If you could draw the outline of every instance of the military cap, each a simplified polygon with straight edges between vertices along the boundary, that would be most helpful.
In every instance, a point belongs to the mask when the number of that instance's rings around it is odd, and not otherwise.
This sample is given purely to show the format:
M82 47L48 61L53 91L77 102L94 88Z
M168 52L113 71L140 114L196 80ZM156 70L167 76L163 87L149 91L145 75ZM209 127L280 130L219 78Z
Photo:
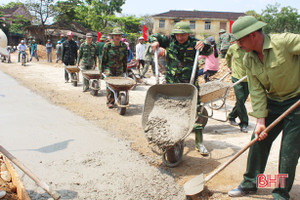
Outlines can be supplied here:
M215 38L213 36L209 36L211 37L206 38L207 43L212 44L216 43L215 42Z
M91 37L92 37L92 33L87 33L86 36L86 38Z
M106 40L107 39L106 36L102 35L104 36L101 36L100 40Z
M50 42L52 40L49 39L46 41Z
M190 30L190 25L188 23L184 22L179 22L175 24L173 29L172 34L177 34L188 33L192 33L191 28Z
M233 23L232 28L232 32L236 39L238 40L243 37L251 33L260 29L266 25L267 25L266 23L259 21L254 17L252 16L244 16L239 18Z
M109 34L113 35L123 35L123 32L121 28L119 27L115 27L117 28L114 28L112 33Z
M224 29L220 29L219 34L221 33L225 33L226 31Z
M6 34L1 30L3 29L0 29L0 54L7 56L9 55L9 53L6 48L7 48L7 40L8 42Z
M144 40L144 37L139 37L139 40Z

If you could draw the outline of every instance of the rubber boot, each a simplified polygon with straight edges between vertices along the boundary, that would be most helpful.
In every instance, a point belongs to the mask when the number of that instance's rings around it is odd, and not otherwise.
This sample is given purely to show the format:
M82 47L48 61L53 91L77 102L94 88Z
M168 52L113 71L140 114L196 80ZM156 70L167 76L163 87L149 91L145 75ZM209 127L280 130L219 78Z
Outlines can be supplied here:
M203 156L208 156L209 154L209 153L203 143L203 137L202 128L201 130L197 129L199 130L195 130L195 142L196 150Z

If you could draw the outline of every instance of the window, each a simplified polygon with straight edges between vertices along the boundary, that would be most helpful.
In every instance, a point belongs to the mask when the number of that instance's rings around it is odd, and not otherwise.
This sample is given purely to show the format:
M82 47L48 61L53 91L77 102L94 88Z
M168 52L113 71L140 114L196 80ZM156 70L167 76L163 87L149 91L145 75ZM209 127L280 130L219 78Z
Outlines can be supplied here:
M190 27L191 29L195 29L196 27L196 22L194 21L190 21Z
M174 24L178 23L179 21L180 23L180 19L174 19Z
M209 21L205 21L205 30L210 30L211 28L211 22Z
M220 29L222 29L226 30L226 22L220 22Z
M165 20L159 20L159 28L164 28L165 26Z

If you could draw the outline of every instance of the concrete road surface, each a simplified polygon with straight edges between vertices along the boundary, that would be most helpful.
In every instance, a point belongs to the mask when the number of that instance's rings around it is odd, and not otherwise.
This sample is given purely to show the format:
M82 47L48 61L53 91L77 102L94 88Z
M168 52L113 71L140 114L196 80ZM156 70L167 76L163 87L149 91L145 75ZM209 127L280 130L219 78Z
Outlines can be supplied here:
M49 184L62 195L62 199L167 199L184 199L183 189L176 184L173 178L166 172L151 166L143 160L139 154L131 150L128 143L114 138L108 133L82 118L65 109L52 105L44 99L18 83L17 81L0 71L0 135L1 145L8 150L32 170L36 175ZM47 199L51 196L47 194L30 179L19 170L22 179L32 199Z

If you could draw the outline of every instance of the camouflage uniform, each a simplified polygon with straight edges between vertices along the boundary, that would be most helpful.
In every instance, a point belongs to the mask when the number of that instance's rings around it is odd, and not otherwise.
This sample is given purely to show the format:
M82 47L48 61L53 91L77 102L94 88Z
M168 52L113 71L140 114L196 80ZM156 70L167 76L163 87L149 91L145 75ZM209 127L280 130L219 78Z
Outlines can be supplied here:
M112 76L121 76L126 72L127 68L127 60L128 54L127 45L121 41L119 46L116 46L114 42L112 41L104 45L102 54L102 58L100 66L100 71L104 73L107 77ZM114 99L113 97L113 93L107 88L107 103L113 103ZM119 33L122 34L120 29L116 28L115 27L113 34Z
M222 58L224 58L230 46L231 42L232 35L228 33L226 33L226 32L222 34L219 39L218 44L218 48L221 53Z
M77 63L79 66L80 60L81 62L81 68L84 70L90 70L95 66L97 62L96 45L96 44L92 42L90 45L86 42L82 44L81 45L79 49L79 54ZM85 77L83 81L84 83L84 90L86 90L89 86L89 80L86 80Z
M96 50L99 62L100 65L102 57L103 50L105 43L105 42L101 40L97 45L97 49Z
M178 83L189 83L191 77L193 65L195 57L196 52L195 45L199 40L195 38L189 36L188 40L184 44L180 44L176 39L175 35L168 36L164 36L159 34L155 34L150 36L148 40L151 43L155 42L159 42L159 46L166 49L167 53L166 74L165 78L167 83L171 84ZM202 124L196 123L194 127L196 134L196 146L202 144L202 131L203 127ZM213 51L210 45L206 44L200 53L200 55L210 55ZM192 33L190 32L174 32L174 30L181 29L181 26L188 26L187 31L189 31L189 25L183 22L179 22L174 26L173 33ZM199 90L197 72L194 83ZM198 108L200 105L200 98L198 95Z

